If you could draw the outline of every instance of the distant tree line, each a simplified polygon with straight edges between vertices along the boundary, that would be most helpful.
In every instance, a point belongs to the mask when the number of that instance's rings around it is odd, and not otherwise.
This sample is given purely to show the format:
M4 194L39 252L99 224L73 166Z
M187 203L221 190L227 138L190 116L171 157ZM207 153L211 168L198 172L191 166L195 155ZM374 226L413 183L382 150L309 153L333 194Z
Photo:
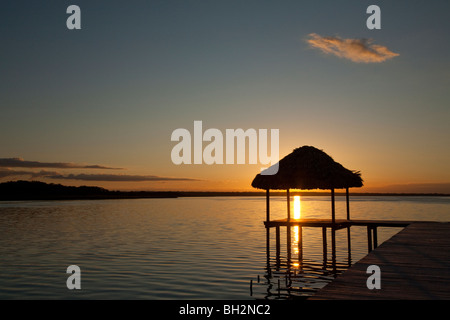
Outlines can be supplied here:
M10 182L0 183L0 200L48 200L83 199L103 199L126 198L159 198L176 197L179 195L175 192L141 191L132 191L128 192L122 191L111 191L100 187L90 186L81 186L77 187L73 186L65 186L60 184L46 183L38 181L12 181Z

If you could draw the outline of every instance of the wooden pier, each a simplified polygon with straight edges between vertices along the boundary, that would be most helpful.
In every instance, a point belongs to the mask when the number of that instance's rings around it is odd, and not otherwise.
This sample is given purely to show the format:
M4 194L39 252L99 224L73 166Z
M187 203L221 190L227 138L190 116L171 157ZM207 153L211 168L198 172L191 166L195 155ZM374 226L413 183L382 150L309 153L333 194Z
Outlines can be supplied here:
M292 219L288 218L286 219L272 220L263 222L267 230L266 235L266 241L267 259L269 259L270 253L270 229L275 227L276 233L275 239L276 241L276 257L279 258L280 252L280 227L287 227L287 248L288 260L290 260L291 246L291 227L299 227L299 246L303 245L302 244L302 227L317 227L322 228L323 248L324 255L326 255L327 249L327 228L331 229L331 247L334 256L335 244L335 231L342 229L347 229L348 247L349 251L351 250L350 233L350 226L365 226L367 229L367 239L368 253L378 246L377 227L392 227L403 228L413 223L415 221L382 220L368 220L328 219ZM302 251L302 247L299 247L300 256Z
M312 300L334 300L338 299L353 300L367 300L371 299L394 300L450 300L450 222L410 222L404 229L382 244L310 298ZM368 289L366 282L369 276L366 269L371 265L376 265L380 268L381 280L381 289ZM386 221L387 224L393 221ZM380 226L377 221L376 226Z

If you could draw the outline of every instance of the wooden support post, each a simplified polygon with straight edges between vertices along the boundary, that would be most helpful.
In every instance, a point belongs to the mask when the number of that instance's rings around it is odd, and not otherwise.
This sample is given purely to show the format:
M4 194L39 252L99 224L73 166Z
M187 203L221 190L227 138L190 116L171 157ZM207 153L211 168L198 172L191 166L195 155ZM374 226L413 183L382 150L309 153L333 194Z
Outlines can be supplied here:
M267 225L266 228L266 250L267 264L271 263L270 262L270 229Z
M291 234L290 215L290 191L291 190L287 189L287 223L288 221L287 228L287 255L288 265L290 264L291 256Z
M350 226L348 226L347 229L347 236L348 252L348 267L352 266L351 265L351 237Z
M287 261L289 266L291 259L291 226L289 223L287 226Z
M327 229L324 225L322 228L322 232L323 248L323 269L325 270L327 267L327 257L328 259L327 250Z
M335 226L331 227L332 248L332 269L334 274L336 274L337 270L336 261L336 237L335 239L336 233L335 235L336 231Z
M331 197L332 213L332 223L334 226L335 222L335 195L334 188L332 188L331 191Z
M376 226L372 228L373 232L373 244L374 248L377 248L378 244L377 243L377 228Z
M349 189L347 186L346 191L346 206L347 216L347 220L350 220L350 214L349 199Z
M351 239L350 226L348 226L347 229L347 238L348 250L350 253L351 249Z
M290 191L291 190L287 189L287 220L289 223L291 215L290 214Z
M350 226L348 226L347 229L347 235L348 253L348 265L350 268L351 264L351 237ZM350 208L349 193L349 189L347 186L346 191L346 206L347 220L350 220Z
M280 226L276 226L276 260L278 264L280 260Z
M373 229L369 226L367 226L367 230L368 242L368 252L371 252L372 250L372 233L371 229Z
M268 226L266 226L266 250L267 264L269 271L270 269L270 227ZM267 222L270 221L270 193L268 188L266 191L266 220Z
M302 225L298 226L298 255L299 265L301 265L301 263L303 256L302 247L303 249L302 240Z
M336 240L335 235L336 231L334 227L331 227L331 231L332 245L332 257L335 257L336 253Z

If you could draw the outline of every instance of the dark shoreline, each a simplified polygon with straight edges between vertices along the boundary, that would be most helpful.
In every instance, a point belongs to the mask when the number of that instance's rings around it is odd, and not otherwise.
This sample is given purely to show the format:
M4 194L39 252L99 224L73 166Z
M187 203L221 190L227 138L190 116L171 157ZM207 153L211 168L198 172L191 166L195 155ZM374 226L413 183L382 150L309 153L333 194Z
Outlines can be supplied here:
M38 200L91 200L114 199L132 199L155 198L205 197L261 197L266 195L265 191L231 191L227 192L213 191L112 191L98 187L89 187L85 186L77 187L65 186L58 184L50 184L34 181L16 181L12 182L0 183L0 201L15 201ZM412 197L417 196L440 197L449 197L450 194L430 193L370 193L356 192L349 195L353 196L401 196ZM317 192L291 191L291 195L312 196L329 196L330 192ZM286 191L271 191L271 196L279 197L286 196ZM336 192L335 196L345 196L345 192Z
M181 197L194 197L231 196L266 196L266 192L213 192L202 192L179 192ZM354 193L350 192L349 195L352 196L436 196L445 197L450 196L450 194L430 193L362 193ZM332 194L329 192L302 192L290 191L291 196L297 195L306 196L329 196ZM272 191L271 189L270 196L286 196L286 192L282 191ZM344 196L347 194L344 192L335 192L335 196Z

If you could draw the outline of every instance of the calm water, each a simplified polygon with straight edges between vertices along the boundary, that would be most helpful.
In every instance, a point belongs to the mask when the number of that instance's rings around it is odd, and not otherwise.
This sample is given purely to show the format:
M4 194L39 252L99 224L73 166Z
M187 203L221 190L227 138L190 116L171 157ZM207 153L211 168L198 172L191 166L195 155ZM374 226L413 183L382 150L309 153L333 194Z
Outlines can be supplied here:
M349 265L361 259L367 252L366 230L362 227L351 227L352 251L348 254L346 230L336 232L336 262L332 263L330 248L324 262L321 228L303 228L303 259L301 265L296 260L295 229L293 235L292 265L286 266L286 248L282 247L280 263L276 264L273 245L270 260L267 265L265 230L262 222L265 218L265 199L257 197L146 199L77 201L32 201L0 203L0 299L247 299L263 298L274 299L310 295L323 286ZM353 197L351 204L351 217L357 219L425 220L450 221L450 197ZM305 218L330 218L330 203L328 197L301 197L301 215ZM81 290L68 290L66 268L74 264L81 268ZM284 218L286 206L285 198L274 198L271 202L272 218ZM401 229L379 228L379 244ZM337 197L337 218L345 218L345 198ZM250 294L250 279L254 285ZM282 245L285 233L282 229Z

